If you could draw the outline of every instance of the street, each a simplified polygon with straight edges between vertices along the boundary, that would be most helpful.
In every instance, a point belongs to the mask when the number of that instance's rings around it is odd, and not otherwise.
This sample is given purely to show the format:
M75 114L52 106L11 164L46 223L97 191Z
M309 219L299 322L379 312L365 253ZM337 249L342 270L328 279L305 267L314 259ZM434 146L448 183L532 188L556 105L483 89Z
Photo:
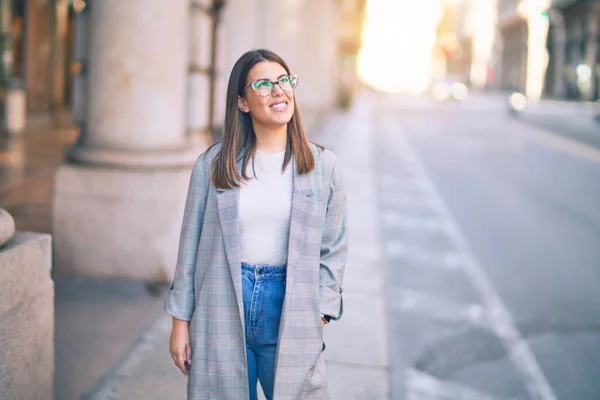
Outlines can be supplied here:
M382 245L385 250L391 399L597 399L600 388L598 380L600 341L600 290L600 150L577 141L580 132L561 132L561 137L509 118L502 101L477 97L463 103L435 104L379 94L373 113L378 179Z

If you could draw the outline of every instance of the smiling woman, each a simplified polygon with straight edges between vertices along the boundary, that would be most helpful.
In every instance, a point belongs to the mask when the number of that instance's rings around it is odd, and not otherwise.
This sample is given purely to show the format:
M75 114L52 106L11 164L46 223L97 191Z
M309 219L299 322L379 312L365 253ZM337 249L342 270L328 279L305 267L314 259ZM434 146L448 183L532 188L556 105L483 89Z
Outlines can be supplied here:
M328 399L324 354L323 330L326 323L342 316L341 286L347 257L346 201L338 160L331 151L309 142L302 126L294 92L299 80L280 57L267 50L254 50L244 54L233 67L228 85L223 139L200 156L192 172L183 222L176 273L166 300L166 312L174 318L170 346L172 358L183 374L188 375L188 399L257 399L257 384L259 380L266 398Z

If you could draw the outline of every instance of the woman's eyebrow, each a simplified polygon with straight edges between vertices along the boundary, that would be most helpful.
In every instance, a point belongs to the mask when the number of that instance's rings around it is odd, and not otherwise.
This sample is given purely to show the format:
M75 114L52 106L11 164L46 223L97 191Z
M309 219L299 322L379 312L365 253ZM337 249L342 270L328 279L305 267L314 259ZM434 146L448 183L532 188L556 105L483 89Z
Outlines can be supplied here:
M254 79L251 81L263 80L267 80L272 81L268 78L265 77L261 78ZM280 75L274 80L276 80L281 79L279 78L289 75L286 73L284 73Z

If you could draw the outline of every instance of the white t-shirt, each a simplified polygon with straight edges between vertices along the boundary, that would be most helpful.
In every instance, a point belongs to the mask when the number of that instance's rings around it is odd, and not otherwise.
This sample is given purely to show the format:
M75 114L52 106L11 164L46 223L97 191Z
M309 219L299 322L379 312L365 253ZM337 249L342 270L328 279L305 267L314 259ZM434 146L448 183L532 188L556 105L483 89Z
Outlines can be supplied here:
M257 150L254 163L255 179L252 167L252 159L248 164L246 173L251 179L240 187L239 214L241 237L241 261L250 264L285 265L287 261L288 246L291 212L294 160L292 159L282 174L281 169L286 152L268 153Z

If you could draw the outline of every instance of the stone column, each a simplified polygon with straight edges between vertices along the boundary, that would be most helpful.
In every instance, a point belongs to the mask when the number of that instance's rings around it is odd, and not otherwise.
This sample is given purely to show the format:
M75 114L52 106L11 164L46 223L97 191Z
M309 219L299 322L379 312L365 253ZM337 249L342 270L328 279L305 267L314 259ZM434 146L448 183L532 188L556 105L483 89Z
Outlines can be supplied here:
M221 84L222 91L225 91L232 68L234 64L241 55L247 51L261 47L265 47L267 44L260 40L262 29L259 23L264 21L258 18L258 10L265 14L269 13L270 7L265 9L261 8L261 4L262 0L228 0L224 9L223 22L225 26L225 36L223 40L225 48L225 62ZM275 2L272 6L276 8L280 2Z
M311 29L302 28L302 33L298 35L300 52L297 56L295 68L300 76L298 94L306 130L310 134L314 133L325 116L335 108L337 95L339 90L339 10L340 6L336 0L324 0L316 2L303 2L303 13L300 27L315 27Z
M54 347L54 286L50 275L52 255L50 235L27 232L15 232L15 223L9 213L0 208L0 336L2 343L0 347L0 387L2 399L11 400L29 399L36 400L53 399Z
M189 26L190 4L188 0L93 0L88 3L88 42L87 91L80 139L67 156L74 163L62 166L57 173L54 200L53 231L55 239L56 265L58 271L87 275L134 278L149 281L167 281L171 279L176 260L178 240L191 167L205 147L194 146L186 134L187 86L189 55Z
M188 31L189 8L187 0L174 0L168 3L160 0L142 1L96 0L89 3L89 60L87 68L88 94L82 133L78 145L71 150L70 155L72 159L79 162L137 167L143 165L151 167L189 164L195 157L195 151L188 150L185 132Z

